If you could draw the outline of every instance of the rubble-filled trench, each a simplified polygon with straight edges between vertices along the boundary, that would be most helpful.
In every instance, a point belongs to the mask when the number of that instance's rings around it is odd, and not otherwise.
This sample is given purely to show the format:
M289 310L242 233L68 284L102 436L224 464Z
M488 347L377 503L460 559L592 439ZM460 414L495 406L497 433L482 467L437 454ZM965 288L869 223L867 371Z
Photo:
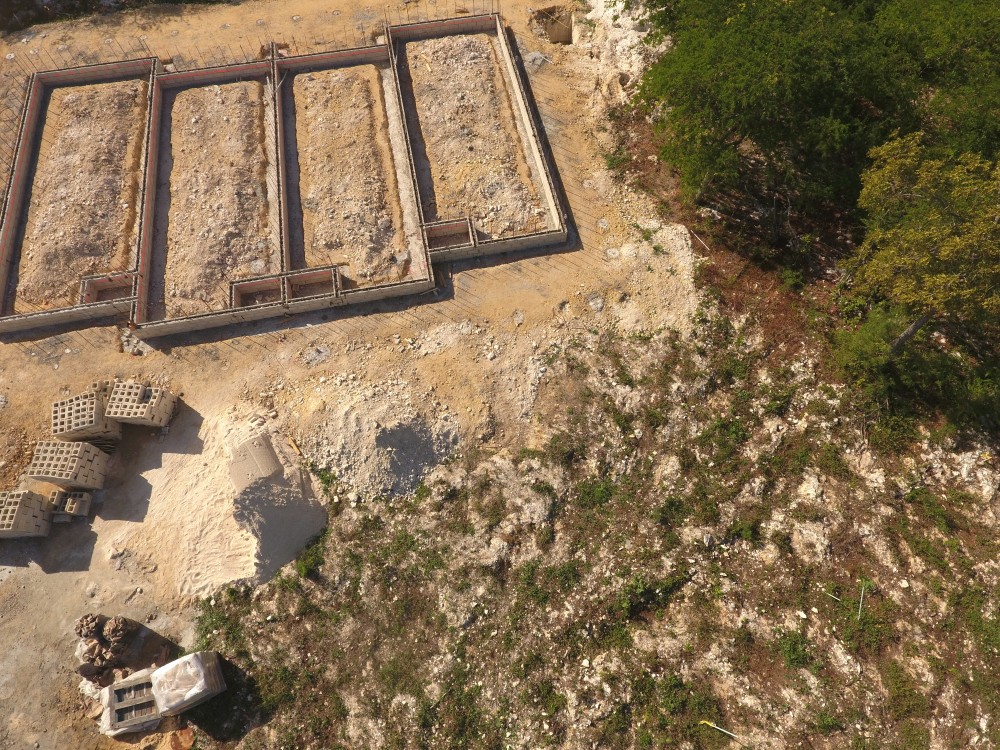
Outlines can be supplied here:
M14 312L23 313L78 304L81 276L128 269L132 261L131 247L134 237L148 84L138 79L108 83L57 88L49 95L28 207L28 214L21 250Z
M399 280L407 275L410 263L402 226L402 215L380 70L374 65L361 65L348 68L316 71L296 75L292 86L285 86L286 111L294 111L296 152L288 167L297 179L301 218L301 262L307 267L346 264L342 272L350 284L362 285ZM292 222L298 218L293 210Z
M280 271L279 250L269 232L268 209L268 159L264 143L265 94L263 84L256 80L168 92L164 102L165 113L169 105L170 155L166 165L162 161L157 194L157 219L166 223L164 269L161 288L152 290L151 318L171 318L224 309L229 303L229 282Z
M484 33L407 42L404 48L406 85L408 77L420 131L419 137L424 155L423 159L418 148L416 158L425 220L431 221L470 216L477 230L489 239L545 230L545 212L529 166L511 106L511 98L495 46L497 41Z

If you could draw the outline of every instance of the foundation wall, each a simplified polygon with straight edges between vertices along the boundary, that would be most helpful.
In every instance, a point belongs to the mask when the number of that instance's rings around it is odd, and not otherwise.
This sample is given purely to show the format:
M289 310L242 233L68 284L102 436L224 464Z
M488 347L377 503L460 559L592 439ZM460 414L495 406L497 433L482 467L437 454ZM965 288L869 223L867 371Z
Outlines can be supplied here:
M268 224L272 245L279 250L280 271L288 270L287 245L287 210L284 190L285 186L281 180L282 165L281 150L282 143L281 139L282 131L278 101L278 95L276 82L278 79L273 60L264 85L265 108L269 109L264 119L265 141L265 153L268 166L266 181L268 196Z
M272 44L269 59L225 66L166 73L155 58L35 74L30 81L21 118L18 150L13 162L0 233L0 283L6 303L14 253L23 205L47 86L79 82L95 82L148 74L149 88L135 265L131 295L107 300L128 279L94 279L81 285L81 306L0 318L0 333L90 320L128 312L138 337L149 338L281 317L289 314L364 303L426 292L434 288L433 264L557 244L567 240L566 215L552 175L551 160L541 136L541 126L528 97L527 82L499 13L467 17L387 26L385 44L299 56L280 57ZM385 94L391 98L403 132L402 143L392 146L397 163L405 150L405 165L396 179L409 179L420 238L418 253L427 270L426 278L345 290L336 267L306 269L324 276L303 276L291 269L286 168L284 150L286 132L282 89L295 73L359 65L388 65ZM265 81L265 152L268 165L268 231L279 252L280 271L266 276L235 280L230 285L229 308L171 319L150 320L150 296L164 93L171 89L207 86L255 79ZM407 112L399 82L397 44L448 35L485 33L496 38L500 52L498 62L506 79L520 143L547 216L547 231L488 240L480 240L466 220L426 223L413 156L414 115ZM279 298L259 304L252 301L273 291ZM314 292L308 287L324 290L328 273L333 273L329 291Z
M23 216L25 194L29 187L28 180L39 135L39 121L45 97L43 80L35 73L29 81L17 142L15 157L12 164L0 233L0 315L6 315L14 295L9 287L17 252L17 244Z
M285 73L280 66L272 46L272 105L274 116L275 141L274 150L276 154L277 174L279 189L278 193L281 199L278 219L280 224L279 236L282 270L286 271L291 269L290 233L289 226L287 175L286 160L284 156L285 132L285 122L282 89L285 84Z
M160 76L154 74L150 94L145 155L145 178L142 185L140 204L140 225L138 235L137 267L133 291L134 301L131 315L133 322L140 323L147 319L154 223L156 187L158 178L159 148L161 135L160 128L163 100L163 86Z
M116 300L16 315L7 315L15 290L11 288L11 279L18 261L21 228L25 217L25 196L30 191L32 174L40 135L47 90L53 87L102 83L143 76L149 79L147 94L151 93L153 77L157 61L151 58L132 60L35 73L30 78L17 139L16 154L12 164L0 227L0 333L22 331L34 328L100 319L131 310L130 300Z

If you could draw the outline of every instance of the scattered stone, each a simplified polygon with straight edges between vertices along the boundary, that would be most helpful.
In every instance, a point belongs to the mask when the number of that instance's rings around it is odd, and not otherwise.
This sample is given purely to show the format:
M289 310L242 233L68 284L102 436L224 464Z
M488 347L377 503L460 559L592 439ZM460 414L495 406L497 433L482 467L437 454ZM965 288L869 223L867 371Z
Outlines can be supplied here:
M76 635L82 639L95 639L99 637L104 623L102 618L98 614L89 613L80 617L74 628Z

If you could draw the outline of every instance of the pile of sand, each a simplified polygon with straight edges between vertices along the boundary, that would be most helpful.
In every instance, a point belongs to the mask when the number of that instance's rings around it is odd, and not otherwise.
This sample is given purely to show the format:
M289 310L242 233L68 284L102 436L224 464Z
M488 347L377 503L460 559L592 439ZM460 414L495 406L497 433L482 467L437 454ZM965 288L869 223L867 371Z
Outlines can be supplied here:
M147 469L120 489L127 492L155 486L142 522L123 532L113 546L146 557L154 567L153 583L183 597L204 596L233 581L265 581L290 560L326 526L327 514L318 494L283 435L268 432L262 425L219 421L213 423L173 425L167 441L191 447L201 443L201 449L190 453L163 452L160 465ZM264 445L274 460L272 465L250 469L239 449L250 439ZM164 443L152 444L149 449L163 448Z

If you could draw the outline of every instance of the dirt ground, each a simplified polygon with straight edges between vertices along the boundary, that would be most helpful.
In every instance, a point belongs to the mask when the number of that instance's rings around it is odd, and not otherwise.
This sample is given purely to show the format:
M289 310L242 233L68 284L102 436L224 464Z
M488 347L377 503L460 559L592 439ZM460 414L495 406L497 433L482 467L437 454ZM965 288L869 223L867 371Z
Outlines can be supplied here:
M420 173L423 159L418 146L416 158L425 217L429 221L471 216L475 227L489 239L545 229L544 212L528 166L511 107L511 98L495 48L496 40L484 33L408 42L404 50L430 180Z
M40 150L30 195L28 217L21 252L15 309L16 313L79 304L81 275L129 269L134 239L148 86L145 81L133 80L53 89L45 114Z
M165 98L164 107L170 106L170 145L169 194L164 190L157 199L169 198L163 297L164 316L169 318L223 309L229 305L229 282L280 271L279 252L268 227L268 165L264 145L264 88L261 82L250 81L181 90Z
M295 123L302 216L304 259L306 267L346 263L345 276L361 284L398 280L406 276L408 260L402 227L402 210L399 202L380 71L374 64L348 68L311 72L295 76L293 84Z
M626 333L673 328L686 332L698 300L692 285L694 258L687 231L663 218L649 199L630 191L606 172L596 114L620 92L621 43L609 44L599 24L595 36L573 46L554 45L528 32L528 4L518 1L503 7L525 55L538 50L546 61L529 67L530 84L542 115L574 224L574 243L553 252L454 264L441 272L438 291L416 299L370 307L362 314L318 313L215 335L140 344L116 326L90 328L30 342L0 344L0 477L11 486L34 441L47 435L50 402L100 377L135 376L160 380L182 395L183 408L166 436L134 429L113 464L113 477L91 521L59 526L48 539L0 542L0 640L21 645L0 655L0 701L9 720L0 724L0 748L106 748L123 746L99 736L78 695L72 624L85 610L129 616L185 646L192 646L193 598L258 566L256 533L217 467L225 465L232 439L253 420L294 439L305 455L355 483L358 503L378 492L402 491L447 452L544 439L539 393L558 392L545 361L553 347L568 346L578 331L611 324ZM262 1L187 8L167 6L39 27L0 42L0 61L58 47L102 49L106 39L142 39L155 54L193 57L263 36L294 40L299 53L352 45L359 25L369 29L383 10L360 5L332 8L323 0ZM212 143L184 137L189 167L213 160ZM255 208L242 230L260 237L260 215ZM202 518L218 515L215 527L197 526L192 509ZM218 200L201 193L206 204L237 200L220 189ZM175 109L177 127L190 126L193 110L180 117ZM175 146L173 175L188 173L176 160L182 156ZM156 748L156 736L126 746ZM223 138L221 122L202 135ZM246 249L248 260L266 258Z

